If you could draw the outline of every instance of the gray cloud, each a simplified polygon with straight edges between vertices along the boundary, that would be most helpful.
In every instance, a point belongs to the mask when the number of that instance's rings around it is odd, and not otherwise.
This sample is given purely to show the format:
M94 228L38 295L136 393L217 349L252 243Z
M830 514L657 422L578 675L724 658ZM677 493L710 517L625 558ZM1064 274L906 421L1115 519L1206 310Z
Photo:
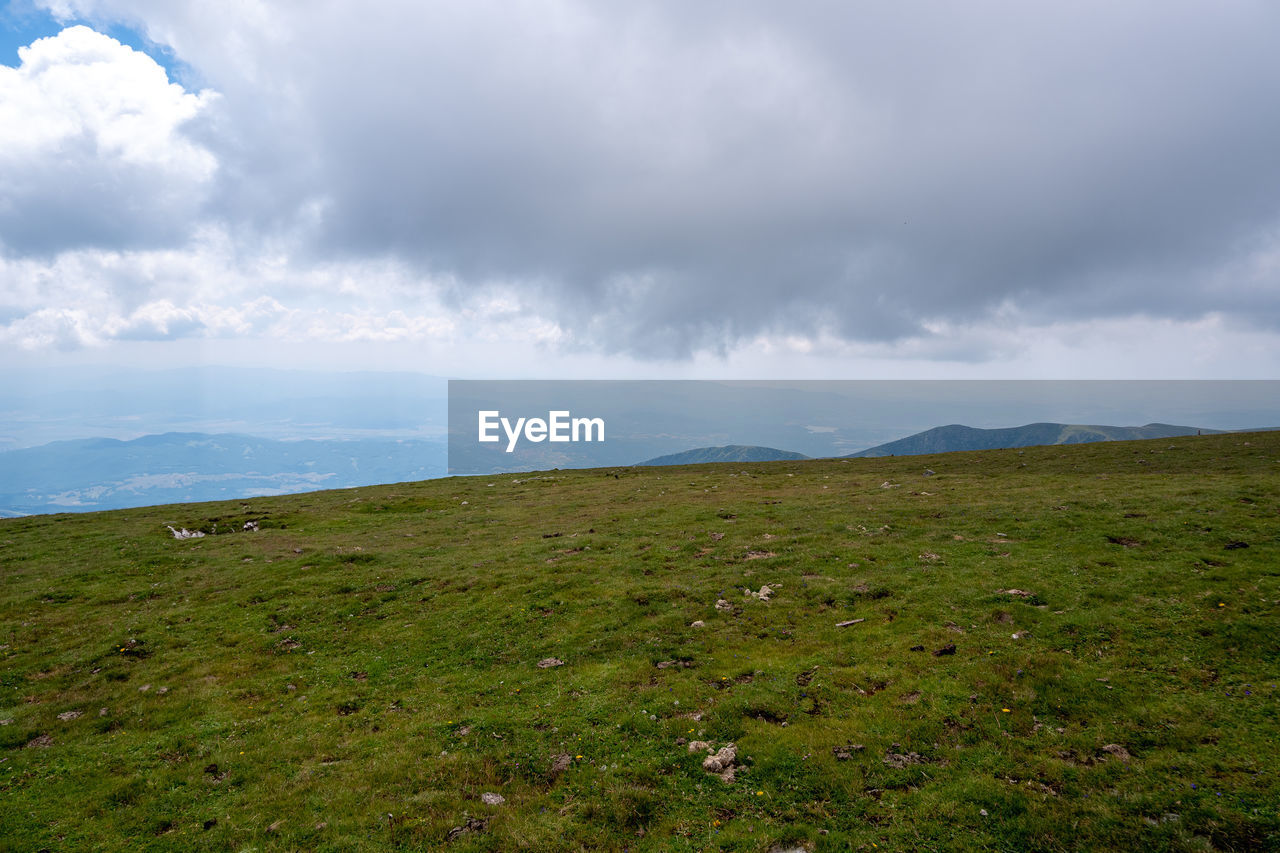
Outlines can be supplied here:
M832 333L851 340L881 341L922 334L933 321L964 323L1004 309L1031 323L1138 315L1188 320L1217 312L1276 328L1280 265L1280 114L1274 107L1280 69L1274 46L1280 8L1260 1L1208 8L1191 2L1037 4L985 2L922 10L901 4L656 2L636 4L434 2L247 4L241 18L203 0L60 0L59 8L130 21L173 49L222 95L217 122L197 137L220 163L205 215L252 235L287 233L299 241L301 261L391 256L453 283L455 305L492 283L517 287L580 346L660 357L726 346L760 333Z

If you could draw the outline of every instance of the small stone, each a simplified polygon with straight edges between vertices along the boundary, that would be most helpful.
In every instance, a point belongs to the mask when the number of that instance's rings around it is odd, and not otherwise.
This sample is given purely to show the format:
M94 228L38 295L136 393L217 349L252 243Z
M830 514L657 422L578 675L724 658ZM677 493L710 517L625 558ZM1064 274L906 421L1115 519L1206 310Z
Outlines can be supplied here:
M699 740L689 741L687 748L687 752L692 753L706 751L710 751L712 745L708 742Z
M1131 755L1126 748L1118 744L1108 744L1103 746L1102 750L1114 756L1124 762L1128 762L1131 758Z
M560 666L564 664L564 661L554 657L549 657L541 660L537 663L537 667L545 669Z
M984 817L988 817L988 811L984 808L979 810L980 815Z
M496 806L501 805L505 803L505 798L499 794L492 792L484 792L481 796L481 800L485 805Z
M936 657L950 655L954 655L956 652L956 646L954 643L950 643L936 650L932 654Z
M696 628L700 628L705 626L705 622L702 620L697 620L691 623L690 622L690 627Z
M718 599L715 604L715 609L719 611L727 611L732 609L732 604L724 599Z
M715 753L704 758L702 766L705 771L720 775L723 781L730 783L734 781L735 772L734 765L736 758L736 746L731 743L723 747Z
M57 717L60 721L68 721L73 720L81 716L82 712L77 710L63 712L58 714Z

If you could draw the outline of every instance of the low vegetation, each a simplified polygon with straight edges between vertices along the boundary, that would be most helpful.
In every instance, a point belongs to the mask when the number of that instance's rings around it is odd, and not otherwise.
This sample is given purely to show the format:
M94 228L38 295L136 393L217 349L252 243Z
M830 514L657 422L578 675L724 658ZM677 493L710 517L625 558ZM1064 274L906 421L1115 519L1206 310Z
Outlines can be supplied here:
M1228 850L1280 849L1280 432L909 457L564 471L452 479L268 498L0 521L0 850L692 850L1075 849ZM177 541L166 525L207 534Z

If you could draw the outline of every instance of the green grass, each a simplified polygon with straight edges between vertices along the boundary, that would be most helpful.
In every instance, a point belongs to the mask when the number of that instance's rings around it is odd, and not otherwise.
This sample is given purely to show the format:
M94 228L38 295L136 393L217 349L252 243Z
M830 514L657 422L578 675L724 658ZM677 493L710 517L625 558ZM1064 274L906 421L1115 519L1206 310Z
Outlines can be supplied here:
M783 841L816 850L1227 850L1280 849L1280 432L899 458L552 472L443 480L254 500L0 520L0 850L766 850ZM706 773L678 738L737 743L740 769L734 785ZM174 541L165 524L212 531L202 539ZM767 582L776 592L768 603L743 594Z

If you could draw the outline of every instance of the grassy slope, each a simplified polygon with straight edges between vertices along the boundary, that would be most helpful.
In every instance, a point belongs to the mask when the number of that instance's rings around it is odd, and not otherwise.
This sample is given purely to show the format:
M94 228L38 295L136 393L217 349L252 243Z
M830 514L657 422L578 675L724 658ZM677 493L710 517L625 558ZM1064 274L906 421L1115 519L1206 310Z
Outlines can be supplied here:
M213 850L517 849L766 850L776 841L807 841L817 849L1243 849L1280 847L1280 688L1280 432L901 458L583 471L446 480L233 502L0 521L0 849ZM737 742L744 766L735 785L705 774L676 738ZM238 527L255 518L264 529L175 542L162 525ZM742 593L763 583L781 584L767 604ZM488 823L445 842L470 816ZM919 760L896 769L885 755L915 753ZM562 775L550 770L558 753L574 757ZM479 801L488 790L507 798L499 807ZM996 592L1010 587L1034 592L1029 600ZM863 744L840 761L833 748ZM549 655L565 666L536 668Z

